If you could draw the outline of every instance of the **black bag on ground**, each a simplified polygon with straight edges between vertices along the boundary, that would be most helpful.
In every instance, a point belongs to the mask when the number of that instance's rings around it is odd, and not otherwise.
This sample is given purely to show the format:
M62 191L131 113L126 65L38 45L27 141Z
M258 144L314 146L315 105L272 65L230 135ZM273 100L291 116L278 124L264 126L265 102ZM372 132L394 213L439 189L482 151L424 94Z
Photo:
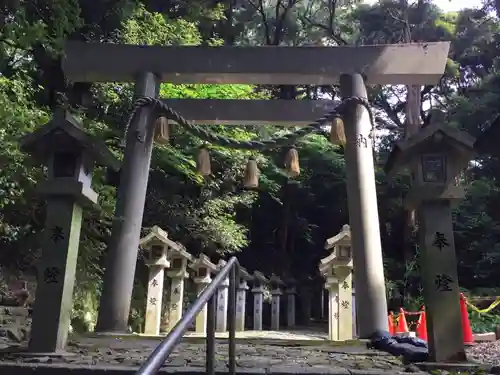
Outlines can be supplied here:
M404 336L399 336L397 335L392 337L398 342L404 344L409 344L418 347L427 348L427 343L426 341L416 337Z
M395 356L403 356L405 361L410 362L422 362L428 360L428 350L426 345L422 347L422 340L408 337L393 337L386 331L377 330L371 337L369 346L375 349L383 351Z

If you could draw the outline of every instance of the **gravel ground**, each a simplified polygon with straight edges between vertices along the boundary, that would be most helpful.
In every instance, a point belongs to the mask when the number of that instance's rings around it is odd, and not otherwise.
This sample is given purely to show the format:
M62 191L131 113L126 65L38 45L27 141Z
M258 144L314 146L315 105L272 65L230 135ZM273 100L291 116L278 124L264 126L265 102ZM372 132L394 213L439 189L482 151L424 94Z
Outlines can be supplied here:
M467 357L469 360L478 362L490 365L500 366L500 340L495 341L485 342L475 344L467 348Z

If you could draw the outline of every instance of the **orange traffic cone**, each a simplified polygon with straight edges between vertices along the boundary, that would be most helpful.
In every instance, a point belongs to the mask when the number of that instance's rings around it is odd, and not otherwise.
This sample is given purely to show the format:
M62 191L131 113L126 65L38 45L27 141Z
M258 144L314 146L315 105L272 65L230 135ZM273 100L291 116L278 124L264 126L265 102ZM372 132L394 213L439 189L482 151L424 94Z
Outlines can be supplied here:
M400 308L400 312L398 316L398 323L397 330L396 328L397 333L405 333L409 332L409 331L405 315L403 308Z
M469 345L474 343L474 340L471 327L470 324L468 312L464 295L460 292L460 308L462 324L464 345L465 344L469 344Z
M391 311L388 316L388 329L390 334L393 335L397 332L396 331L394 321L394 315L392 311Z
M426 317L425 308L423 307L420 313L420 314L416 329L416 333L417 337L423 340L427 341L427 332Z

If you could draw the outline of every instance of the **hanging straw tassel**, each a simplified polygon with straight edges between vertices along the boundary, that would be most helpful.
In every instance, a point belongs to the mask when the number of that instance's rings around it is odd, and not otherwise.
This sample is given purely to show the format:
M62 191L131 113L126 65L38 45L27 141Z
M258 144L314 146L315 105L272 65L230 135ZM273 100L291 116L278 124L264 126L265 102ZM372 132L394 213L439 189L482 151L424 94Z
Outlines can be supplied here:
M299 162L298 153L295 147L291 147L288 151L285 158L285 167L289 176L292 177L296 177L301 174L300 173L300 167Z
M331 144L340 145L344 146L346 143L346 139L344 127L344 123L342 119L338 117L334 118L331 124L330 139Z
M154 141L160 144L166 144L169 142L170 130L170 125L168 122L167 118L163 117L159 117L155 122L154 127Z
M211 170L210 155L208 150L206 146L202 146L201 148L200 146L199 152L197 158L197 164L196 162L198 174L199 173L205 177L211 175Z
M258 187L259 183L259 175L260 173L257 164L256 160L253 158L249 158L245 170L243 185L246 188L254 188Z

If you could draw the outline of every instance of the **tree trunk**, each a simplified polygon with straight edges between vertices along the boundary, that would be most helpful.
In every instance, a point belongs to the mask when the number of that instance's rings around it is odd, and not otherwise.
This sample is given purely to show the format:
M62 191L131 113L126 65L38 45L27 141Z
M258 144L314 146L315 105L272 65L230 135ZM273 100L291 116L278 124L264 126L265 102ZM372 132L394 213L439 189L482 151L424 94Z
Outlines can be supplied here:
M500 0L495 0L494 3L495 8L497 16L498 17L500 18Z
M407 139L420 130L420 120L421 99L420 94L421 90L421 86L407 86L406 118L405 121L405 139ZM413 261L414 254L413 247L413 235L416 225L416 214L415 210L407 210L405 217L406 222L405 226L403 244L403 250L405 265L405 275L410 274ZM405 6L404 15L404 39L406 43L412 43L411 32L408 19L408 4L406 0L401 0L401 5ZM406 299L407 295L408 287L405 280L403 299Z
M281 224L279 230L279 242L277 247L277 251L275 252L273 268L274 273L278 275L283 275L284 272L290 268L290 258L287 253L289 240L289 232L292 211L291 206L291 199L289 186L286 182L283 188L283 207Z

